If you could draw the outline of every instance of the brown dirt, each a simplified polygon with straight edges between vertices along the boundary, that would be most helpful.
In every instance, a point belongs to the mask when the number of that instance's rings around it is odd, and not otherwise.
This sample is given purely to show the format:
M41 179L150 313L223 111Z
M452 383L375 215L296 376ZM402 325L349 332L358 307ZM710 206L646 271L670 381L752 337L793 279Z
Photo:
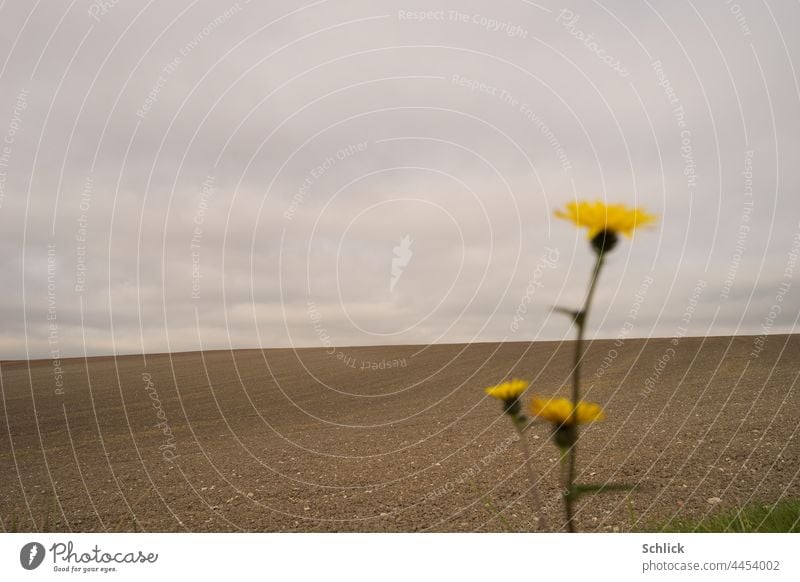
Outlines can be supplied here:
M520 450L507 442L512 427L496 402L484 397L482 388L512 375L535 381L530 393L566 393L571 359L570 343L510 343L465 345L343 348L332 356L322 349L190 353L63 360L64 391L57 394L52 361L1 362L2 410L0 417L0 524L4 530L141 531L480 531L531 530L533 522ZM608 418L582 431L579 467L581 481L635 483L636 491L585 498L578 513L579 529L606 531L648 527L672 518L698 517L753 501L763 503L800 496L798 435L800 336L768 336L761 352L758 337L661 339L593 342L584 367L586 398L603 404ZM563 521L558 496L556 452L544 426L535 426L528 437L551 524ZM404 361L405 367L361 369L363 362ZM173 437L157 426L160 406Z

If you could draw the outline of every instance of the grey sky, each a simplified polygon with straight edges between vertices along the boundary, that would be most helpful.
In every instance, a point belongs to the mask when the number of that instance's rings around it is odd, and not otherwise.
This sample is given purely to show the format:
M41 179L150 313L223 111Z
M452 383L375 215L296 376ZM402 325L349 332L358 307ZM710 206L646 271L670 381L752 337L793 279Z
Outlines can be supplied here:
M614 250L603 276L589 330L596 337L702 335L794 332L800 310L800 265L793 265L800 241L797 161L800 157L800 92L794 65L800 51L793 26L800 20L800 5L787 2L413 2L201 2L35 3L11 0L0 7L0 255L4 301L0 307L0 358L10 358L198 349L548 339L572 338L567 320L550 312L551 306L580 304L592 259L584 235L552 213L575 197L639 205L659 215L659 223ZM398 274L392 285L394 250L407 234L411 242Z

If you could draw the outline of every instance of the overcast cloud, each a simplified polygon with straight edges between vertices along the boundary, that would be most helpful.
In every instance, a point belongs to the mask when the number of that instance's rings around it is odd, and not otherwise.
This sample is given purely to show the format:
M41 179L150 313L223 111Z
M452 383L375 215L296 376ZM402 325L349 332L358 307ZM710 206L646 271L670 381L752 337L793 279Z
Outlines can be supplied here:
M227 348L568 339L573 332L552 305L577 306L582 299L592 258L584 236L552 212L577 197L639 205L659 215L658 225L621 244L610 257L589 326L593 337L705 335L795 332L800 311L800 203L797 166L800 159L800 92L794 64L800 54L797 2L486 2L244 2L33 2L10 0L0 6L0 260L2 267L0 358L15 358Z

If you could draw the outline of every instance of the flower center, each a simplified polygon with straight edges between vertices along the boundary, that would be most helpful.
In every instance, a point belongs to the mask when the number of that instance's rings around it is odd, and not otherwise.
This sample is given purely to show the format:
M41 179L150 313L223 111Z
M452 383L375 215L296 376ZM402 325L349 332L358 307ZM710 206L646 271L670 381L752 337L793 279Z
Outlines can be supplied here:
M612 250L618 242L618 235L612 230L606 229L597 234L591 241L591 245L598 254L603 254Z

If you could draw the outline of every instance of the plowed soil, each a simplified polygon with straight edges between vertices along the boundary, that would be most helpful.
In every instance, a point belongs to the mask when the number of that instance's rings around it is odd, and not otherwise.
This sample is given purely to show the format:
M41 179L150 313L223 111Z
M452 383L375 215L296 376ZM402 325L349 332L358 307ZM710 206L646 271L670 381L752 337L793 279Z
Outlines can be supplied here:
M0 363L2 390L0 421L0 518L5 531L532 531L534 519L522 454L499 403L484 396L483 387L512 376L532 380L529 394L567 394L573 345L555 342L289 350L251 350ZM602 404L607 418L582 430L578 471L582 482L635 484L635 490L583 498L576 521L583 531L627 531L757 503L800 497L798 429L800 422L800 336L775 336L596 341L589 348L584 369L586 399ZM526 433L536 477L553 530L563 523L558 481L559 461L544 424Z

